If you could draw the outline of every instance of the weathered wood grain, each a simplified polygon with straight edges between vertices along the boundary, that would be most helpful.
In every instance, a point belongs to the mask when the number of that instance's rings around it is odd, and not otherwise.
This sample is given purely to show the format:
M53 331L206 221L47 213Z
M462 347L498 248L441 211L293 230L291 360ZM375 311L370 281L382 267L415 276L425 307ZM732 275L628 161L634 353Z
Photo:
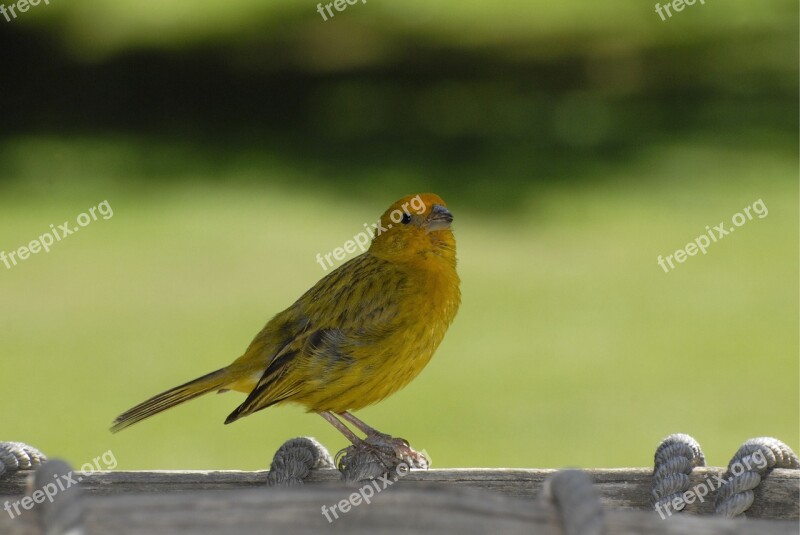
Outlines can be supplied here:
M508 496L483 490L443 488L439 485L422 488L414 485L394 486L374 496L370 503L362 503L329 522L321 512L322 505L330 506L346 498L355 489L338 484L334 486L308 486L300 488L193 491L168 494L98 495L86 498L85 534L149 535L154 534L266 534L275 533L295 535L327 532L355 534L389 533L483 534L487 533L557 535L562 533L552 504L528 498ZM604 516L608 535L736 534L745 535L797 535L797 523L786 521L752 520L740 521L680 514L662 521L654 512L607 510ZM33 535L39 533L31 519L38 513L35 509L19 519L0 518L0 533L11 535Z
M260 487L265 485L267 471L114 471L83 475L81 485L89 495L100 495L185 492L195 490L224 490ZM402 479L404 486L422 487L434 483L444 483L450 488L481 488L509 496L536 497L541 490L544 480L557 471L549 469L436 469L425 471L413 471ZM651 470L642 468L622 468L618 469L586 469L591 476L602 503L606 506L621 509L650 509ZM777 469L765 478L755 492L755 501L748 513L748 517L757 518L795 520L800 519L800 471ZM21 496L24 492L25 475L20 473L0 482L0 496ZM311 473L306 485L332 484L339 481L339 473L334 470L319 470ZM691 477L693 487L724 473L724 468L696 468ZM688 506L687 511L710 515L713 509L713 498Z
M334 531L405 533L412 529L442 533L561 533L551 506L538 500L544 481L557 470L527 469L448 469L411 472L379 495L370 505L363 504L329 525L321 513L321 505L334 505L359 487L343 485L336 470L313 471L302 488L266 489L267 471L155 471L76 473L85 495L87 533L223 533L233 529L237 533L309 533L330 529ZM728 521L713 516L713 495L664 521L650 509L651 469L587 469L607 516L609 533L798 533L800 513L800 470L774 470L755 491L755 502L747 513L748 521ZM38 533L35 508L14 521L0 509L0 534L23 535ZM30 471L0 480L0 508L5 500L15 501L23 495ZM697 468L692 475L693 487L724 473L722 468Z

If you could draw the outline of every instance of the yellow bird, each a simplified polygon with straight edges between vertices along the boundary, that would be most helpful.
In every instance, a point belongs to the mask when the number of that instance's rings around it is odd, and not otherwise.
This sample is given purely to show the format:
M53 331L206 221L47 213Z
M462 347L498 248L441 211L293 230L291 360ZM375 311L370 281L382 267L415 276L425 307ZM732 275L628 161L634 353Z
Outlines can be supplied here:
M368 250L326 275L292 305L272 318L256 336L243 355L226 367L155 396L122 414L114 421L111 430L116 432L153 415L208 392L234 390L247 394L247 398L226 418L226 424L273 405L295 403L321 415L357 446L364 443L338 416L365 433L369 441L387 446L402 458L420 459L404 440L380 433L349 413L380 401L408 384L428 363L457 313L460 302L460 282L456 268L456 244L451 228L452 215L441 198L434 194L418 194L397 200L381 217Z

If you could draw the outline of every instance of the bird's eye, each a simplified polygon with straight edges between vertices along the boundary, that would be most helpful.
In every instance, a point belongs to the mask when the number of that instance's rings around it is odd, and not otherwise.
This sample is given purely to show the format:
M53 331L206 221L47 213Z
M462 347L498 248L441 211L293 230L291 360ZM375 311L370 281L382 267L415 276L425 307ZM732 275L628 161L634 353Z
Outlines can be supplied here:
M410 223L412 218L411 219L411 215L407 213L404 213L401 221L404 225Z

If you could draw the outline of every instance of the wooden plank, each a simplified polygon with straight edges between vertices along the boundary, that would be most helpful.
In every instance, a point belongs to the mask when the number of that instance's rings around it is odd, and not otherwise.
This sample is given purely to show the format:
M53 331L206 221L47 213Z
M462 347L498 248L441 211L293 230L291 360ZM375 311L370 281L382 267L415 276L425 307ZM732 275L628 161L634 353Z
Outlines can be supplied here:
M354 487L343 485L336 470L312 471L304 486L298 489L266 489L267 471L156 471L76 473L86 497L88 533L214 533L235 528L236 533L262 532L265 525L285 533L309 533L320 530L321 505L332 505L353 492ZM552 512L530 512L541 492L544 481L557 471L546 469L480 469L466 468L411 472L380 499L384 506L373 510L374 503L336 521L334 531L346 525L349 532L360 533L377 529L401 532L418 528L445 533L530 532L532 525L537 527L536 533L550 533L558 523ZM664 521L650 509L651 470L643 468L586 469L593 481L595 489L616 533L786 533L787 524L796 535L800 511L800 470L775 470L756 488L754 504L747 513L748 518L790 521L774 523L759 523L757 527L728 524L713 516L713 496ZM34 508L13 521L0 509L0 534L27 535L40 532L34 520L39 512ZM0 480L0 508L7 499L14 502L24 494L26 481L33 472L22 472ZM692 485L699 485L725 473L722 468L698 468L692 474ZM424 498L441 507L442 518L436 518L435 509L419 502ZM110 529L117 521L127 523L124 530ZM350 525L365 514L364 524ZM397 529L382 524L400 522ZM396 509L403 511L410 519L397 514ZM624 514L639 510L633 517ZM534 507L548 507L540 503Z
M125 496L155 494L160 495L193 492L203 490L235 490L264 488L268 471L245 472L241 471L115 471L90 474L75 473L88 496ZM531 499L539 496L544 481L557 471L549 469L469 469L414 471L404 477L396 488L424 490L433 485L444 485L450 490L469 489L482 489L498 495ZM592 469L588 470L602 504L608 509L621 510L650 510L651 470L642 468ZM746 515L752 518L796 521L800 516L800 470L774 470L755 491L755 502ZM29 473L19 473L0 481L0 501L19 499L24 492L25 482ZM308 492L329 486L342 487L336 470L318 470L311 473L304 488ZM692 486L697 485L724 473L723 468L698 468L692 474ZM713 496L702 502L688 506L686 513L709 515L713 514Z
M557 535L562 533L555 509L548 503L476 489L410 485L390 487L374 496L368 505L365 501L328 521L322 513L322 505L330 507L348 497L356 489L341 484L282 489L217 490L176 492L169 494L96 494L85 498L85 535L114 533L121 535L180 534L210 535L219 533L300 535L329 531L356 535L377 533L400 534L415 532L450 534L482 534L487 533ZM680 514L663 521L655 512L609 510L604 513L607 535L700 535L723 534L758 535L797 535L797 523L786 521L754 520L741 521ZM32 535L39 532L31 528L30 518L37 514L36 509L25 513L29 518L11 519L0 517L0 533L11 535Z

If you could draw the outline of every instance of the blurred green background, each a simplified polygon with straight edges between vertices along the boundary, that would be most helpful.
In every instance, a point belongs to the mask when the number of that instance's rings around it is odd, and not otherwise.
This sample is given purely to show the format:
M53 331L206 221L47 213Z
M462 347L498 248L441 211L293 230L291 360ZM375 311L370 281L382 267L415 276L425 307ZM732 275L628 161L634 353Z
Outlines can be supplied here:
M769 434L799 447L798 334L798 4L792 0L699 2L663 22L648 2L479 2L454 0L358 3L324 22L312 1L73 0L34 7L9 23L1 17L0 251L12 251L107 199L115 213L9 270L0 264L0 353L3 359L2 440L23 440L79 466L112 448L121 469L265 469L278 445L293 436L316 435L333 453L347 444L322 418L290 406L272 408L225 427L222 420L243 398L239 393L203 397L113 436L106 430L115 415L155 393L220 367L240 355L258 330L324 274L314 257L338 247L404 194L430 190L444 196L455 216L463 297L462 309L430 366L406 389L360 414L367 422L427 450L435 466L558 467L648 466L659 440L672 432L690 433L701 442L710 465L724 465L744 439ZM770 211L668 273L655 263L760 198Z

